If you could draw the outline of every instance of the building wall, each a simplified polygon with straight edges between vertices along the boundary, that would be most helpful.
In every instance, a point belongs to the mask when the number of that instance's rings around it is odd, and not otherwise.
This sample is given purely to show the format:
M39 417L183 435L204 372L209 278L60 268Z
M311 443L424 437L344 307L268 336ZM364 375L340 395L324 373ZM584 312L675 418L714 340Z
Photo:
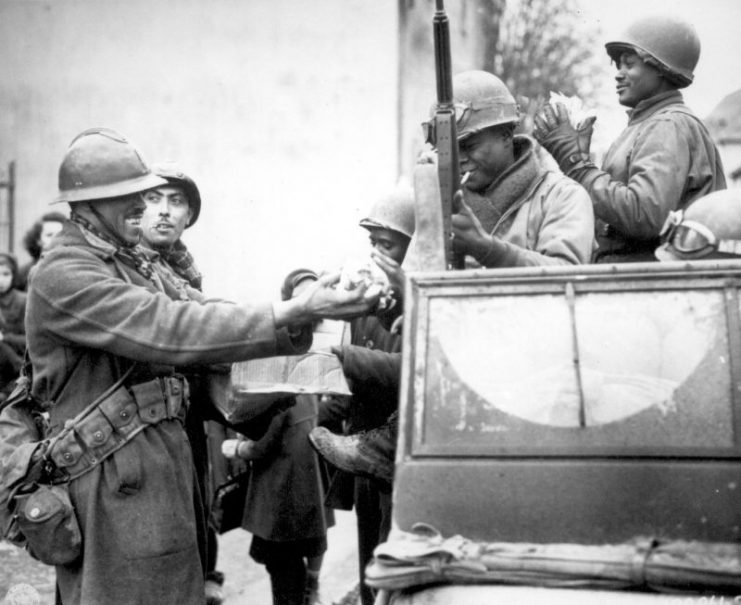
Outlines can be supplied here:
M741 168L741 141L732 139L721 139L716 142L722 160L728 187L741 187L741 182L738 178L734 179L733 174L737 173Z
M398 8L396 0L208 0L0 0L0 164L17 161L17 253L24 260L20 237L55 195L58 165L72 137L88 127L105 125L126 133L151 161L176 160L198 181L204 202L201 218L185 237L206 276L206 291L227 298L275 297L284 273L301 264L323 269L337 266L348 256L367 252L367 234L356 225L363 212L398 176Z
M412 172L417 157L425 145L421 124L430 118L431 109L436 103L436 73L434 49L433 19L436 9L436 0L399 0L400 12L400 77L402 93L399 106L400 118L400 140L399 144L401 171L406 174ZM504 9L504 0L477 0L453 1L449 0L443 4L448 19L451 53L451 69L453 74L472 69L483 69L495 40L491 40L491 28L487 27L487 20L497 20Z

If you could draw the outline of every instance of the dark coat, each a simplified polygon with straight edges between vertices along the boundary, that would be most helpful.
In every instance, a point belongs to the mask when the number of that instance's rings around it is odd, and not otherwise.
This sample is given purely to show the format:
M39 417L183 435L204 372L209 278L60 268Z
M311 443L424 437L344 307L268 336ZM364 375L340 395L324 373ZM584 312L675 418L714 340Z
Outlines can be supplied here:
M353 395L350 405L349 430L354 433L379 426L387 422L388 416L397 410L400 367L401 335L389 333L375 316L367 316L353 321L351 328L351 345L342 348L343 371L352 387ZM373 594L364 581L365 567L370 562L374 548L387 537L390 528L391 506L389 490L380 483L357 475L354 479L353 498L358 522L358 560L362 604L373 603ZM336 481L341 482L342 473L338 473Z
M243 528L265 540L277 542L303 540L313 538L325 538L328 527L335 523L331 510L325 508L321 474L323 470L317 457L309 442L308 435L312 428L316 426L317 404L315 395L296 396L296 405L275 417L264 437L257 442L261 457L252 461L252 473L246 501Z
M2 334L2 340L0 344L0 392L7 394L12 388L21 368L26 344L25 325L24 321L26 304L26 293L12 288L0 296L0 330Z
M25 323L26 293L16 289L11 288L8 292L0 296L0 328L3 334L3 341L11 346L15 352L22 356L24 352L26 344Z
M401 348L401 338L399 334L393 334L384 328L375 316L366 316L353 321L351 328L351 346L343 347L342 359L343 371L350 383L353 393L352 402L350 406L349 431L353 433L382 425L390 414L398 408L398 384L390 384L384 375L376 374L379 369L365 363L370 359L363 354L369 350L386 353L399 352Z

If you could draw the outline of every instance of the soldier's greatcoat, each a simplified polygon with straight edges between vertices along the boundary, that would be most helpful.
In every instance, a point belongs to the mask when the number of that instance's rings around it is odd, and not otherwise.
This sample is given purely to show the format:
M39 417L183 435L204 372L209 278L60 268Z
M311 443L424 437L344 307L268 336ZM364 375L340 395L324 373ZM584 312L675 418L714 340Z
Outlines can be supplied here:
M252 306L219 302L206 304L180 299L181 283L174 288L171 280L148 279L115 257L113 247L69 223L36 268L28 300L27 319L28 346L33 364L33 393L48 404L53 434L111 385L135 362L138 366L126 384L134 384L173 372L171 367L199 363L225 362L292 351L282 331L276 331L270 304ZM64 605L75 603L149 603L187 605L204 603L203 579L196 539L192 456L182 425L172 418L147 427L120 450L70 484L70 493L83 533L83 556L77 564L57 567L58 584ZM9 469L5 458L4 479L22 474L27 457L22 447L12 456L16 469ZM187 297L196 298L198 294L190 289Z

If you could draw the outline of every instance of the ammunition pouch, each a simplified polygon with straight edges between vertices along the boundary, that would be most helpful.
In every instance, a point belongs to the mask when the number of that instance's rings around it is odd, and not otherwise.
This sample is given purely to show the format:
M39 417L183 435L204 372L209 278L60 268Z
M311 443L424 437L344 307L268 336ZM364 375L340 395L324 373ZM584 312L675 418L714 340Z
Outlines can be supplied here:
M51 439L46 456L54 465L53 483L58 483L72 480L91 470L116 451L123 447L145 428L170 419L184 420L189 395L188 384L184 377L175 375L151 380L147 382L127 387L120 385L96 405L85 410L75 418L67 420L59 434Z
M38 461L44 465L43 477L18 486L9 499L13 517L8 527L4 529L4 537L18 546L26 546L31 556L48 565L67 565L76 561L82 554L82 535L69 494L69 482L94 468L116 451L123 447L145 428L169 419L184 420L189 394L188 384L184 377L178 375L155 379L128 387L122 385L130 370L117 383L75 417L66 421L61 431L47 442L43 460Z
M67 565L76 561L82 555L82 534L69 495L68 484L62 485L34 485L31 492L17 494L13 497L15 510L14 520L25 541L29 554L36 559L48 565Z

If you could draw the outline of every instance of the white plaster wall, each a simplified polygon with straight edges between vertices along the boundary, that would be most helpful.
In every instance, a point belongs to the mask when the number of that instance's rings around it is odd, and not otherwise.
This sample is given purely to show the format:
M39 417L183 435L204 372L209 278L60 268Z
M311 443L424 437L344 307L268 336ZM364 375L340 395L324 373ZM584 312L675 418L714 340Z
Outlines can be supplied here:
M91 125L118 128L136 142L149 160L176 159L199 183L204 201L201 219L185 235L206 277L206 292L233 299L275 297L284 273L301 264L319 268L339 265L347 255L367 251L367 234L356 225L374 198L397 180L397 117L398 21L396 0L83 0L0 0L0 164L16 159L18 218L16 252L24 260L19 238L55 195L58 165L71 138Z

